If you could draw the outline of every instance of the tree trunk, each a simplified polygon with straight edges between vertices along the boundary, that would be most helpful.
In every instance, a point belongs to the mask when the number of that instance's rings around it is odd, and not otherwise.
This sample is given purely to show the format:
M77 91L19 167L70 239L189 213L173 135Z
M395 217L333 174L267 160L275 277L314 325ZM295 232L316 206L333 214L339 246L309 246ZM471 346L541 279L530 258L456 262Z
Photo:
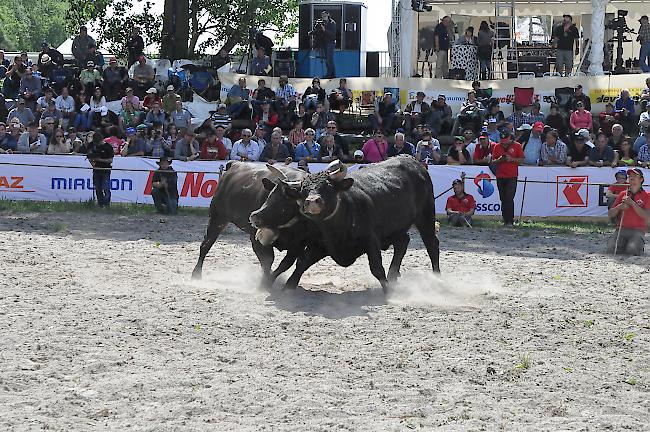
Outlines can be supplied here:
M161 46L161 57L173 61L178 59L187 58L188 54L187 42L189 38L189 0L165 0L163 20L163 28Z

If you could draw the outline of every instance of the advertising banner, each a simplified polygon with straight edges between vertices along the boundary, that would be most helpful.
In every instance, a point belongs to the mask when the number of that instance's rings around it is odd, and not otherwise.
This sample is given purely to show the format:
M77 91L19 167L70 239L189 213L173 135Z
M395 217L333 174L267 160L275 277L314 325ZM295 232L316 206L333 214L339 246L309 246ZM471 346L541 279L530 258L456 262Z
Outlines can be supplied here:
M517 216L523 204L523 215L543 217L603 217L607 211L605 193L608 185L614 182L615 168L521 167L515 202ZM0 199L17 200L64 201L88 201L94 198L92 170L87 159L82 156L4 155L0 156ZM465 190L477 200L477 215L501 215L501 207L496 179L487 166L428 166L436 196L451 186L452 181L465 173ZM131 203L151 203L151 177L157 166L155 159L132 157L115 157L111 177L112 202ZM178 173L179 205L191 207L207 207L218 186L220 171L224 169L227 161L195 161L189 162L173 161L173 167ZM448 191L436 199L436 211L444 214L446 201L452 192ZM309 164L311 172L323 170L328 164ZM365 168L369 165L351 165L348 172ZM644 170L646 178L650 179L650 170Z

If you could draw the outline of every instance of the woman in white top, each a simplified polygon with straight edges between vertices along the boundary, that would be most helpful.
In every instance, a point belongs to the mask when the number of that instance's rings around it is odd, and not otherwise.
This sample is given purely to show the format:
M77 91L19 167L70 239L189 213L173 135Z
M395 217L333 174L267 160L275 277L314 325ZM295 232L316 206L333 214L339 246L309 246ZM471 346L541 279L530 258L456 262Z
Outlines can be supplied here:
M106 99L102 94L102 89L99 87L95 87L94 93L90 99L89 103L93 118L92 121L94 125L101 125L101 118L108 115L108 111Z

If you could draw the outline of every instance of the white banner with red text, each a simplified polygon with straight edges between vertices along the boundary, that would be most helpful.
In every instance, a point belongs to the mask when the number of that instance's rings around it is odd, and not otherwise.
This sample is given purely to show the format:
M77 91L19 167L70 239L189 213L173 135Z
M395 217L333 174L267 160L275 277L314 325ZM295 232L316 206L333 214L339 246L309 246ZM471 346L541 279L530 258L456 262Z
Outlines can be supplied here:
M606 168L521 167L515 202L517 216L523 205L523 216L552 217L603 217L607 211L605 194L608 184L614 183L614 174L618 169ZM0 156L0 199L11 200L66 201L88 201L94 198L92 171L88 160L82 156L4 155ZM429 172L437 195L450 188L452 181L465 173L465 190L477 200L477 215L499 215L502 211L495 177L487 167L477 166L429 166ZM155 159L132 157L127 158L115 157L111 177L112 202L151 204L151 177L157 166ZM173 167L178 173L179 205L193 207L207 207L217 188L220 168L228 161L195 161L189 162L173 161ZM445 204L452 191L447 191L436 200L437 213L444 213ZM323 170L327 164L309 164L312 172ZM351 165L348 172L367 167L369 165ZM644 170L646 178L650 179L650 170Z

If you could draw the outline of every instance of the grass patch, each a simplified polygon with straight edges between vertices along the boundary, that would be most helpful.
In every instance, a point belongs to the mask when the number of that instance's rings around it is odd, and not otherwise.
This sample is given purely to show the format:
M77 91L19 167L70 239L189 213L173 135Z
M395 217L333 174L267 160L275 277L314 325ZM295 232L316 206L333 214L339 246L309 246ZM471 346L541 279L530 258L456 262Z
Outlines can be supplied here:
M70 202L33 201L23 200L0 200L0 212L15 213L53 213L64 212L87 213L106 213L122 215L142 215L155 214L156 212L154 205L133 203L113 203L107 208L100 209L94 201ZM209 208L181 207L178 214L189 215L208 216L209 212Z
M520 355L518 363L515 365L515 369L522 370L529 370L532 365L532 357L527 353L525 354Z

